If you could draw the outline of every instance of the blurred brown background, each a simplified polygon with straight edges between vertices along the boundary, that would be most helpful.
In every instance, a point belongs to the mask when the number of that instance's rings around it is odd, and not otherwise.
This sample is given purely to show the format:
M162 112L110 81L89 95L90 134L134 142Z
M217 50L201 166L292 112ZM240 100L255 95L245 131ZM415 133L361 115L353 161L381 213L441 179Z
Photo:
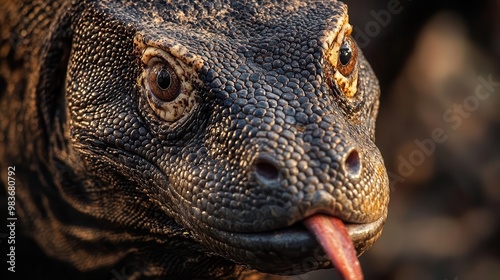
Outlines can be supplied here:
M438 279L443 280L500 279L500 77L499 73L500 45L500 1L445 1L378 0L374 1L345 1L349 6L351 24L355 25L354 36L380 79L382 90L382 101L377 126L377 142L385 159L392 187L389 217L382 236L373 248L360 258L366 279ZM329 270L295 277L288 279L337 279L336 271Z

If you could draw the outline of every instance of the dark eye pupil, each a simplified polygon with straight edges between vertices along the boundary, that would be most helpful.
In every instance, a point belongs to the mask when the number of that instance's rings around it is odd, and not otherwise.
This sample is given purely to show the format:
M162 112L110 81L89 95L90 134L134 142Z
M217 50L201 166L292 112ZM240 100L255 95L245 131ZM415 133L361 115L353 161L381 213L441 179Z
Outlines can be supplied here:
M346 66L350 61L352 56L352 52L350 46L344 43L341 47L339 56L341 64L344 66Z
M157 75L157 83L160 89L165 90L166 90L170 87L171 83L171 78L170 74L167 70L163 69L161 69L161 70Z

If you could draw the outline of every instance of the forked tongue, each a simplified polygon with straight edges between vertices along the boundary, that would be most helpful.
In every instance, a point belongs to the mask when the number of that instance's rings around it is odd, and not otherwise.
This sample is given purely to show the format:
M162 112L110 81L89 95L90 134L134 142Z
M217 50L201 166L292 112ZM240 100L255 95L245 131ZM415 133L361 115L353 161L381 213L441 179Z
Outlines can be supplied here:
M303 223L312 233L323 248L330 258L334 266L339 272L344 279L353 280L359 280L363 279L362 271L352 242L343 222L338 218L320 214L316 214L304 220Z

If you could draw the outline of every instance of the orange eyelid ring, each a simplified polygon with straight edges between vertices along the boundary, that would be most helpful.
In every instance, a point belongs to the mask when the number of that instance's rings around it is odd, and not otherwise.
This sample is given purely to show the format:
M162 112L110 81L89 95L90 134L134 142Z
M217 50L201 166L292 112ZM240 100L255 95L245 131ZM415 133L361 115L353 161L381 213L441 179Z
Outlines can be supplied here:
M337 35L333 40L326 54L327 57L332 66L336 67L338 60L338 54L342 43L345 37L349 37L352 32L352 27L348 22L348 18L346 17Z
M139 84L143 87L146 98L150 107L157 116L166 122L171 123L179 121L188 115L197 105L197 92L195 84L200 82L197 73L192 67L184 63L168 52L154 47L147 47L142 54L141 60L143 64L143 73L139 80Z
M347 22L345 22L338 35L333 42L332 46L327 53L328 60L333 68L333 80L337 89L345 95L348 99L354 97L357 91L358 81L358 50L355 42L350 35L353 29L351 25Z

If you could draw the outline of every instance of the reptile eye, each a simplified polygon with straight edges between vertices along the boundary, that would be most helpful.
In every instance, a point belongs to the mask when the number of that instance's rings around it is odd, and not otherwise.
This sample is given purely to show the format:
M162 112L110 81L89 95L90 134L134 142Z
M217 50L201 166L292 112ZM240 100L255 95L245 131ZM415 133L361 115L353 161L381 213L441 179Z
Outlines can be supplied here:
M171 83L171 79L170 75L171 75L167 70L163 69L161 69L157 75L157 83L161 90L166 90L170 87Z
M357 58L357 49L355 44L353 40L350 36L347 36L342 43L339 50L339 54L337 66L338 71L345 77L349 76L353 71L356 66Z
M332 47L327 50L326 55L331 67L326 67L327 82L334 91L339 93L341 97L346 97L350 99L354 98L357 92L358 82L358 50L355 42L350 35L352 30L350 25L346 25L344 29L332 44Z
M342 66L346 66L350 61L352 56L352 52L349 45L348 45L344 43L341 47L340 50L339 55L339 59L341 63Z
M156 116L169 123L178 121L187 116L197 105L197 101L196 88L203 83L197 78L195 70L180 59L165 51L154 47L148 47L143 51L141 59L143 68L143 72L138 82L142 85L147 102Z
M172 69L160 63L156 63L152 68L149 74L149 84L152 94L156 97L162 101L169 102L175 100L179 95L181 91L181 84L179 79Z

